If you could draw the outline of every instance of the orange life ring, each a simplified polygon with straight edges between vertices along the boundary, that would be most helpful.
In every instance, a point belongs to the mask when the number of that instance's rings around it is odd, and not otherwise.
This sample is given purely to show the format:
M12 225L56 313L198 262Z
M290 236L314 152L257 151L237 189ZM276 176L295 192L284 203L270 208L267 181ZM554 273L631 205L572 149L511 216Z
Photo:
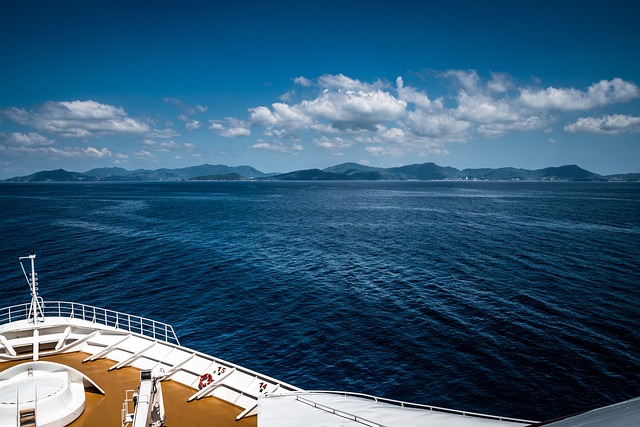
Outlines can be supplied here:
M200 378L199 385L199 389L202 389L208 385L213 382L213 378L211 374L209 373L204 373Z

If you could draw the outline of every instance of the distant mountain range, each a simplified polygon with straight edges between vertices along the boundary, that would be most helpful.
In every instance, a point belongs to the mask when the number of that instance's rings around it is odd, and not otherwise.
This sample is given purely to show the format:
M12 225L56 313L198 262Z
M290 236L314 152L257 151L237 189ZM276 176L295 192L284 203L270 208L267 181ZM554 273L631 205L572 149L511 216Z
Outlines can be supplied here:
M248 166L231 167L223 165L205 165L174 169L163 169L151 170L141 169L130 171L123 168L101 168L93 169L83 173L71 172L62 169L38 172L31 175L4 180L3 182L95 182L99 181L116 182L149 182L172 181L182 181L195 179L218 180L236 180L261 178L269 175Z
M500 168L460 169L439 166L433 163L416 164L392 168L379 168L366 166L355 163L345 163L321 170L317 169L302 170L281 174L267 174L249 166L203 165L185 168L148 170L142 169L131 171L121 168L103 168L93 169L83 173L69 172L62 169L38 172L31 175L13 178L2 181L16 183L53 182L150 182L195 180L202 181L278 180L322 181L331 180L444 180L533 181L555 180L560 181L640 181L640 173L623 174L603 176L586 170L574 165L569 165L533 170L510 168Z

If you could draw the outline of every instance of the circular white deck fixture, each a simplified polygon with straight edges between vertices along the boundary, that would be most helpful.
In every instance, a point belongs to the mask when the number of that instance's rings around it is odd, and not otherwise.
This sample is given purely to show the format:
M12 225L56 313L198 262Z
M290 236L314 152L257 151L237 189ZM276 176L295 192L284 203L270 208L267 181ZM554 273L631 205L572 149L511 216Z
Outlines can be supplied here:
M68 425L80 416L84 410L85 404L85 386L94 386L99 392L104 393L92 380L77 370L57 363L39 361L21 364L0 372L0 427L22 425L23 422L32 421L39 427L60 427Z

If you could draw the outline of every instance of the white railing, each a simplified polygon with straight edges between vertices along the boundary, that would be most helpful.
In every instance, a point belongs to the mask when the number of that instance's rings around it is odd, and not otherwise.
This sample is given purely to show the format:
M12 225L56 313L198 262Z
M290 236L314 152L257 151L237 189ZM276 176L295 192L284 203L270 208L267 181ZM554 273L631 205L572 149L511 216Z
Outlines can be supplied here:
M179 345L179 342L171 325L142 317L78 303L58 301L47 301L43 303L44 317L57 317L78 319L146 336L158 340ZM28 320L30 304L26 303L0 309L0 325L21 320Z
M311 391L301 391L281 393L268 393L264 398L271 398L295 396L296 400L309 404L309 402L316 403L302 396L309 396L327 394L337 395L346 397L350 396L372 400L376 402L381 402L406 408L420 409L448 413L465 416L490 419L504 421L526 423L531 424L539 421L526 420L508 417L498 416L466 411L450 409L441 407L406 402L390 399L378 397L366 394L340 391L319 391L313 390ZM318 408L330 412L334 409L322 404L316 404ZM363 423L373 423L364 419L350 419ZM338 410L334 410L337 412L342 412L346 415L352 415ZM338 415L345 416L335 413Z
M298 396L296 396L296 400L318 409L320 409L324 411L353 421L371 427L386 427L383 425L369 420L350 413L345 411L339 410L326 405L320 404L311 400Z

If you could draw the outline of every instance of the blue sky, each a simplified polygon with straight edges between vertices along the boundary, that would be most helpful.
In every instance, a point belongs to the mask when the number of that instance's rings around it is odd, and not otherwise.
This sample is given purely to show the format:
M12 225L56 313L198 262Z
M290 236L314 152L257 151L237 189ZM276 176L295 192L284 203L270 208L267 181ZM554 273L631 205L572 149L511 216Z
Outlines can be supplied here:
M512 166L533 169L572 163L601 174L640 172L640 5L631 1L370 1L237 1L231 2L154 2L110 1L3 2L0 23L0 179L59 168L82 172L95 167L172 168L203 164L250 165L264 172L282 172L354 162L383 167L429 162L460 168Z

